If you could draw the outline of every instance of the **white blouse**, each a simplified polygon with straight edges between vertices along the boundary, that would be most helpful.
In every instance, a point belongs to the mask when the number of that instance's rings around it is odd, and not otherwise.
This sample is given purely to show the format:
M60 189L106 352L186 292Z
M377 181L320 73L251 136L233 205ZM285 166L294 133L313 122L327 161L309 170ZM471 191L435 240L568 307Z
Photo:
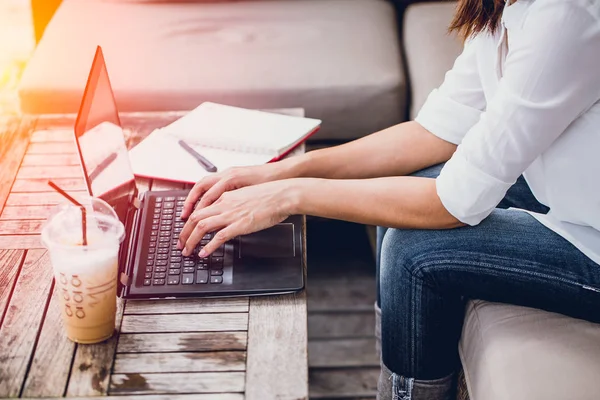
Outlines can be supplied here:
M446 164L436 182L438 195L446 209L459 220L470 225L476 225L490 214L522 173L538 201L550 208L548 215L532 214L542 223L572 243L595 262L600 264L600 0L518 0L504 10L499 28L495 34L479 34L468 42L440 87L431 93L415 121L440 138L458 145L457 151Z

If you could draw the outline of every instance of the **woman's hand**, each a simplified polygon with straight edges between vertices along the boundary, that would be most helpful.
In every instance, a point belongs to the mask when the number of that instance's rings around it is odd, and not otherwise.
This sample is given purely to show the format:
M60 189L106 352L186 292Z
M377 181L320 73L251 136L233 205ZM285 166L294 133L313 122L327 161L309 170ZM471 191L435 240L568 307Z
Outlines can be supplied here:
M244 187L272 181L285 178L285 172L283 167L278 163L255 166L230 168L222 172L211 175L204 178L197 182L188 195L183 208L181 216L182 220L188 218L194 210L194 206L199 199L201 199L196 209L202 209L214 203L223 193Z
M200 257L206 257L227 241L239 235L248 234L268 228L275 225L294 213L296 198L291 180L281 180L246 187L222 193L218 199L206 207L198 207L189 217L180 235L178 246L184 256L189 256L206 233L216 232L213 238L200 252Z

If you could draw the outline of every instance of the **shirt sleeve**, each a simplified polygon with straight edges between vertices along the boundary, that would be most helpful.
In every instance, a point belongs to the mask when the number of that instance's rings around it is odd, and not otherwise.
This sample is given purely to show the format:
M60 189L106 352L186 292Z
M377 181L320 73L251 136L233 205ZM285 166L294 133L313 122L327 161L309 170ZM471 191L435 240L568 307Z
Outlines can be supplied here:
M478 70L477 57L478 37L466 42L463 51L456 60L451 70L446 73L444 81L440 87L431 92L415 119L420 125L436 136L453 144L459 144L467 132L479 119L486 105L485 99Z
M594 14L576 1L548 0L535 9L531 9L522 26L522 31L509 38L509 51L496 94L488 102L486 110L478 121L468 132L452 157L445 165L436 181L437 192L445 208L461 222L475 226L490 214L516 180L538 156L544 152L566 129L576 119L600 99L600 26L598 13Z

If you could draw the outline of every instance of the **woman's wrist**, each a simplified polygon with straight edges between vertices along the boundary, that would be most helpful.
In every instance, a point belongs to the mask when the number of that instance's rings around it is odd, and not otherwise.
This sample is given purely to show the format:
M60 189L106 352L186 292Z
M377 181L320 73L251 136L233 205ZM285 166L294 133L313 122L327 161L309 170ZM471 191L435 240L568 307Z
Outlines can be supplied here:
M310 153L307 153L300 156L296 156L290 157L270 165L275 166L274 179L272 180L278 180L299 178L309 176L308 168L310 167L311 159Z
M282 195L282 199L281 203L285 214L292 215L304 214L307 207L306 202L309 197L306 194L313 190L316 183L320 179L314 178L294 178L290 179L286 179L283 183L281 195Z

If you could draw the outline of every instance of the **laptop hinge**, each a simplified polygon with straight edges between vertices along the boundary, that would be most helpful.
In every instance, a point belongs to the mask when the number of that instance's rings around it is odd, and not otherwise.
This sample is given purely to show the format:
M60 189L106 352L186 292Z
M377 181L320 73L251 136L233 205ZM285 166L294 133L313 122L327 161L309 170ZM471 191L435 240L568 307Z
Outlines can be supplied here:
M120 273L119 278L121 297L125 297L129 291L129 287L133 284L133 279L132 272L134 267L133 262L135 258L136 246L139 235L139 226L142 212L141 211L144 199L144 194L142 193L139 198L135 196L130 202L132 208L130 211L132 215L131 217L131 223L126 224L131 227L131 233L127 245L126 257L125 258L124 267Z
M142 203L140 199L136 197L134 197L132 203L133 207L138 210L140 209Z
M124 271L121 273L120 280L123 285L124 295L126 295L131 284L133 284L133 271L139 237L139 233L142 216L142 206L145 199L145 193L141 193L139 196L134 198L131 203L135 210L135 211L132 210L134 215L132 221L131 231L132 233L128 248L128 255Z
M120 281L122 285L126 287L130 285L131 283L131 277L124 272L121 272L120 277Z

